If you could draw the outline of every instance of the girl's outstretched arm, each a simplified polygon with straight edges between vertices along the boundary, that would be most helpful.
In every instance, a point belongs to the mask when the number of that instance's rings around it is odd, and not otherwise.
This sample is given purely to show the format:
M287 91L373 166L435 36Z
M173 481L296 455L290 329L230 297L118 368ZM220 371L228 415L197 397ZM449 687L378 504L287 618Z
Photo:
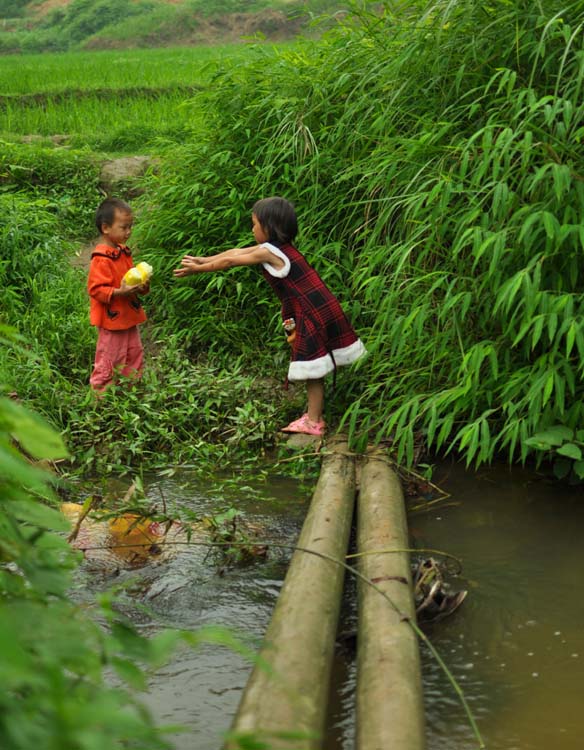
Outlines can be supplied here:
M285 263L261 244L246 248L234 248L212 256L205 257L185 256L181 261L181 268L175 269L173 273L177 278L193 274L219 271L238 266L256 265L262 263L267 262L277 268L281 268Z
M187 259L194 261L198 264L224 257L231 257L245 254L257 248L259 246L250 246L252 247L238 248L233 248L214 255L205 257L203 256L192 256L188 255L184 256L183 260Z

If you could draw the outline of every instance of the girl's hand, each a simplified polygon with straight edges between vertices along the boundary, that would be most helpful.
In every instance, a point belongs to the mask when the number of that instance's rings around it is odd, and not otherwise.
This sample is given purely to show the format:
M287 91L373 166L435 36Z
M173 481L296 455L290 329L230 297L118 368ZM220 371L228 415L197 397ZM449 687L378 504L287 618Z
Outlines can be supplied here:
M181 268L173 270L174 277L182 277L200 272L202 271L206 261L206 258L191 256L184 256L181 262Z

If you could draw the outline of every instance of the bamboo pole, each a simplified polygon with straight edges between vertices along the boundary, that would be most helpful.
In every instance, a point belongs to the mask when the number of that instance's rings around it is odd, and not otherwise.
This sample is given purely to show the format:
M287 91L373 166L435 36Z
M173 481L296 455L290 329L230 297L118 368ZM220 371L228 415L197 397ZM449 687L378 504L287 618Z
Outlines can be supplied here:
M344 568L318 555L324 555L343 561L347 552L355 495L354 459L332 453L324 458L321 472L298 543L298 547L313 550L317 555L298 550L294 553L262 646L259 659L245 688L226 748L230 750L239 746L233 736L250 736L267 741L271 750L314 750L320 747L324 730L331 668L344 579Z
M358 527L357 540L359 552L394 549L403 551L387 554L366 554L359 560L359 571L385 593L396 607L359 579L358 585L359 613L358 629L356 746L358 750L421 750L425 747L423 703L418 639L406 619L415 620L415 616L408 548L408 538L403 495L398 477L384 461L370 459L362 468L358 508Z

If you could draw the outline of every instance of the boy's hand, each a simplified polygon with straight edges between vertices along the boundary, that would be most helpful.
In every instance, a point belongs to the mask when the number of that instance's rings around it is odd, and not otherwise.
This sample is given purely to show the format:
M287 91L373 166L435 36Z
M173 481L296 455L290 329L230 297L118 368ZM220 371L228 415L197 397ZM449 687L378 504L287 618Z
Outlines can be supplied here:
M135 292L136 287L129 286L123 279L119 288L114 290L113 296L128 296Z
M112 297L121 296L129 296L138 293L146 293L149 289L149 283L142 284L138 285L128 285L123 279L122 281L121 286L113 291Z

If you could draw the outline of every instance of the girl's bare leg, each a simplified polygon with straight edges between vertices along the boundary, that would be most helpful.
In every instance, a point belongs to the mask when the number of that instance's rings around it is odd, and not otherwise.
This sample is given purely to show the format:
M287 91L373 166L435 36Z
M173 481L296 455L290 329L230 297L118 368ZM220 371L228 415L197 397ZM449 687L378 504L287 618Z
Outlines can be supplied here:
M306 381L308 407L307 409L308 417L313 423L321 422L323 418L324 398L324 381L323 379Z

